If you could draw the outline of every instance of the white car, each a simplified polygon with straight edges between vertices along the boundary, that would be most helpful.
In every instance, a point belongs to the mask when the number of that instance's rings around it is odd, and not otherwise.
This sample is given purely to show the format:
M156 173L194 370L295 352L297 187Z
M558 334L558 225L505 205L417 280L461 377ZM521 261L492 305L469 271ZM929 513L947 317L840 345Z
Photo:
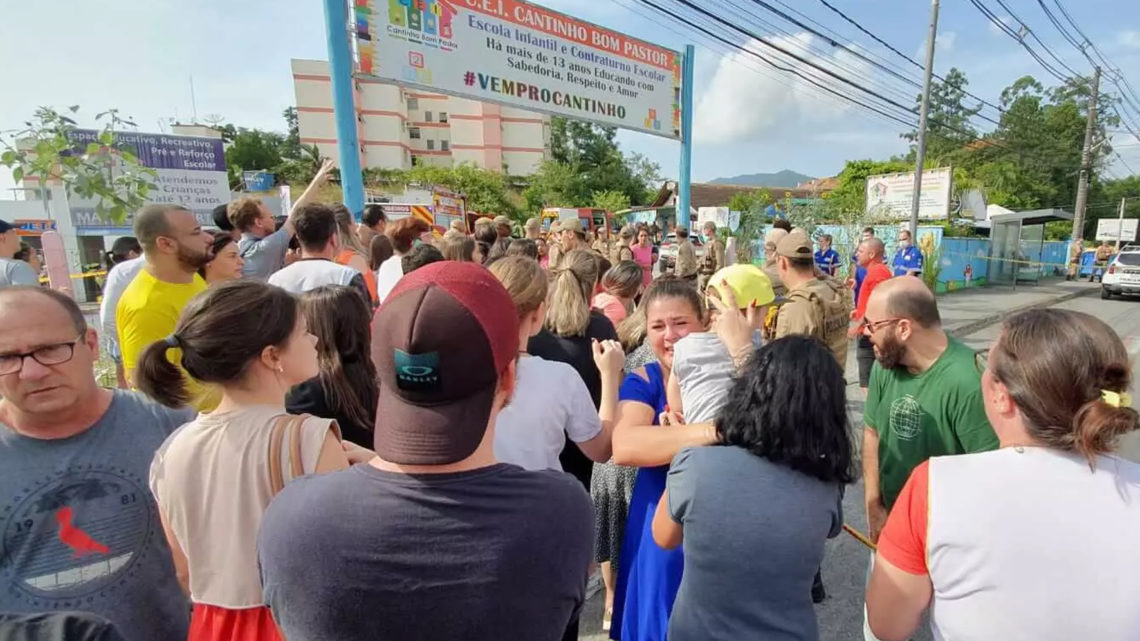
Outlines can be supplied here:
M660 247L659 258L659 264L662 272L673 269L676 259L678 246L675 234L669 233ZM704 254L704 244L701 237L690 235L689 239L694 248L694 252L699 263Z
M1102 298L1108 299L1115 295L1140 295L1140 245L1128 245L1121 249L1118 254L1111 259L1101 279L1102 291Z

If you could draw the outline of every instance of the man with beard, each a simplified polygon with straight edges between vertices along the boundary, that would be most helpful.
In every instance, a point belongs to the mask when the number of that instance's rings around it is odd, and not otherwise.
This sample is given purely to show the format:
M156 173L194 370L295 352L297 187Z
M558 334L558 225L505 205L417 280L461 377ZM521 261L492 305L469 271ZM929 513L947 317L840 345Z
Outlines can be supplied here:
M919 278L893 278L873 288L860 327L872 344L876 362L872 370L864 413L864 430L862 451L865 499L871 540L877 541L892 506L914 468L931 457L988 451L998 448L998 440L986 416L981 393L981 375L973 350L944 333L934 296ZM866 639L875 638L865 629Z
M157 204L144 207L136 217L134 231L144 251L145 265L121 296L115 313L124 370L133 388L135 366L141 353L150 344L164 339L172 333L182 310L191 298L206 289L206 283L196 272L209 261L213 237L201 227L193 212L181 206L169 204ZM195 403L199 409L207 409L202 403ZM180 362L176 356L172 361Z

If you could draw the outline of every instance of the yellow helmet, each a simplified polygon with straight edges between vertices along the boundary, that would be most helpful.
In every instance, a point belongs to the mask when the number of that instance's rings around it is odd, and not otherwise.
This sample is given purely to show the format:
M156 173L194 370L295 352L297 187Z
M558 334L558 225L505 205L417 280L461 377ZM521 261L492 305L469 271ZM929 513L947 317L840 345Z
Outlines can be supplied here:
M751 264L737 264L721 269L710 278L708 286L715 289L722 300L725 296L725 287L731 290L739 307L744 309L753 305L758 307L769 305L774 301L775 297L770 279L763 270Z

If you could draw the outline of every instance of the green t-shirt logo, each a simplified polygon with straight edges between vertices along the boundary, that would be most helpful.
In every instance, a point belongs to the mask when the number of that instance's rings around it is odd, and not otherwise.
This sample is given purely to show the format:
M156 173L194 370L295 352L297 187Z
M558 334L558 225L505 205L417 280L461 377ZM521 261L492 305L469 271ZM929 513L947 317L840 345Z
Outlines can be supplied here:
M922 410L914 396L908 394L894 400L890 406L889 423L891 431L901 440L912 440L921 432Z

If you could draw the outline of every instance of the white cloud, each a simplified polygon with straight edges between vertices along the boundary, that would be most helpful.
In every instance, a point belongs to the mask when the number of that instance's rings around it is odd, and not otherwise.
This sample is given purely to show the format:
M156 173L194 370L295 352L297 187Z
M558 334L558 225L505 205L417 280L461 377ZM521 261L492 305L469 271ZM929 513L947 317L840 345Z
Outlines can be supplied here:
M955 48L957 36L956 32L950 31L938 33L936 41L936 54L945 54L953 52ZM925 60L926 54L926 39L924 38L922 42L916 50L913 58L921 62Z
M1125 30L1118 33L1116 37L1116 44L1122 47L1132 49L1140 49L1140 31L1136 30Z
M1010 29L1016 31L1020 29L1020 23L1009 15L1002 15L998 17L998 21ZM991 34L1006 37L1008 34L996 24L991 21L988 24L988 28Z
M837 120L851 109L850 104L815 87L799 76L775 70L753 56L741 51L721 58L695 106L694 133L696 142L715 144L755 140L767 135ZM828 86L837 84L819 72L756 41L752 41L745 46L802 75L806 71ZM843 75L851 75L850 70L860 73L866 72L865 64L846 51L838 51L821 61L816 54L803 56L815 60L824 69L843 65ZM813 41L809 33L771 39L772 43L801 55ZM837 91L844 91L844 86L833 86Z

